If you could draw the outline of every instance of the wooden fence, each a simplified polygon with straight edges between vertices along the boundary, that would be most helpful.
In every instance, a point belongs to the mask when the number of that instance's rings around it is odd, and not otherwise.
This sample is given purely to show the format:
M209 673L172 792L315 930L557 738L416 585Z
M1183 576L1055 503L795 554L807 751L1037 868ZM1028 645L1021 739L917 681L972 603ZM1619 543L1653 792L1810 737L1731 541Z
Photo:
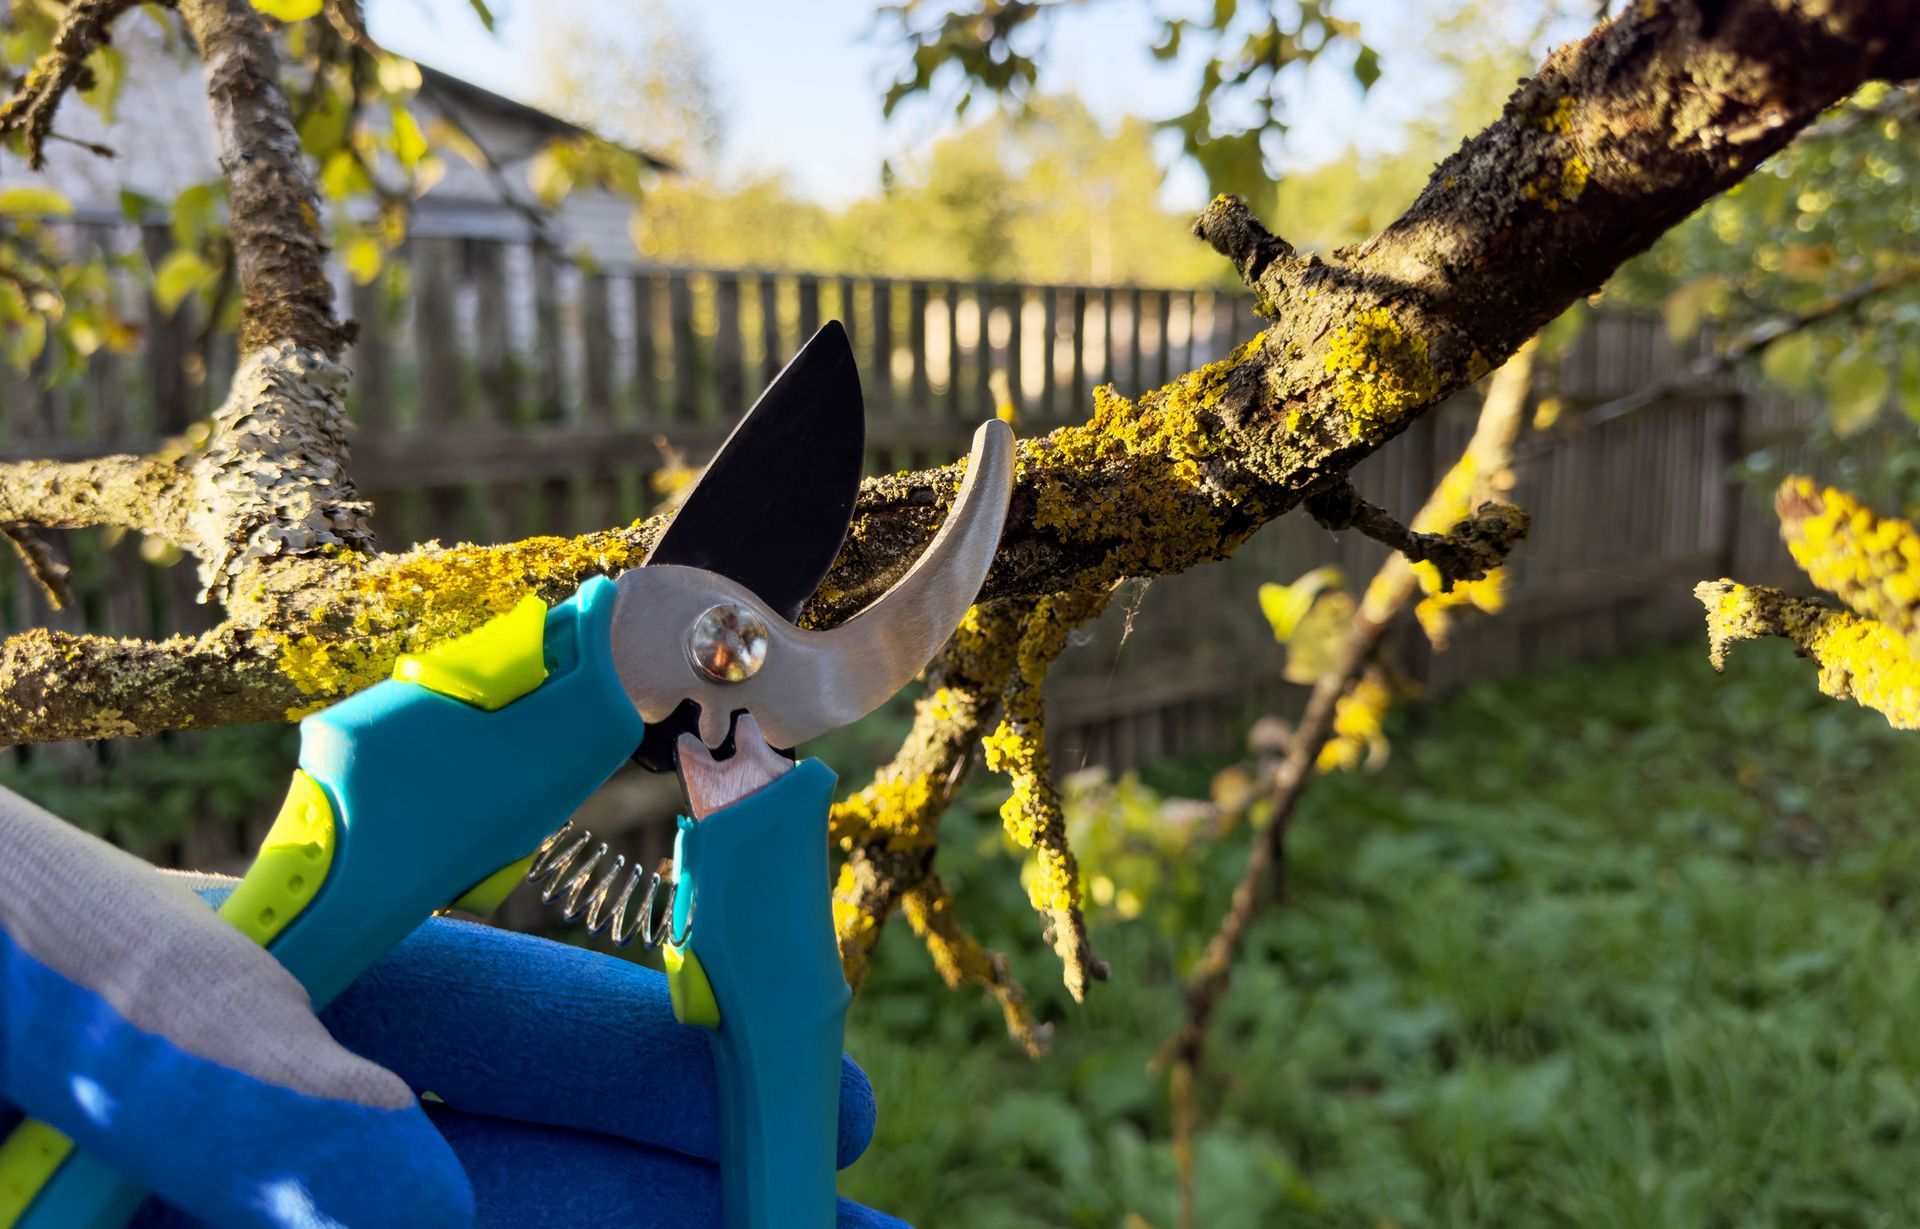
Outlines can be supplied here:
M658 503L648 480L671 452L697 464L802 340L827 318L846 322L862 369L874 470L942 461L962 452L972 427L1006 395L1030 433L1085 416L1093 386L1109 382L1132 394L1220 356L1260 327L1246 296L1208 291L977 283L767 272L633 268L583 272L520 242L433 237L411 244L407 292L343 286L362 331L350 361L356 370L354 475L376 505L375 527L384 542L502 540L630 521ZM1709 574L1777 575L1781 564L1764 516L1729 478L1730 465L1759 439L1795 429L1810 408L1764 401L1731 385L1689 390L1599 427L1578 427L1580 409L1639 390L1693 356L1674 353L1654 318L1599 314L1538 384L1562 400L1564 426L1526 443L1514 496L1534 514L1535 530L1515 559L1512 609L1498 619L1463 627L1451 652L1431 658L1409 640L1410 669L1437 685L1601 652L1698 626L1687 589ZM1257 584L1337 560L1361 583L1381 557L1374 545L1291 516L1261 532L1228 563L1138 586L1065 654L1052 685L1059 766L1136 764L1164 754L1223 747L1239 737L1252 715L1282 704L1278 656L1253 600ZM138 353L98 357L79 386L54 390L0 374L0 459L143 450L209 412L233 365L230 341L186 309L168 316L129 278L122 308L147 330ZM212 612L194 604L190 566L169 566L153 545L88 531L60 536L75 566L76 610L52 613L13 568L0 569L0 631L42 623L147 637L207 626ZM1466 442L1475 412L1469 396L1430 414L1354 473L1374 501L1410 515ZM110 251L165 251L165 237L102 224L83 239Z

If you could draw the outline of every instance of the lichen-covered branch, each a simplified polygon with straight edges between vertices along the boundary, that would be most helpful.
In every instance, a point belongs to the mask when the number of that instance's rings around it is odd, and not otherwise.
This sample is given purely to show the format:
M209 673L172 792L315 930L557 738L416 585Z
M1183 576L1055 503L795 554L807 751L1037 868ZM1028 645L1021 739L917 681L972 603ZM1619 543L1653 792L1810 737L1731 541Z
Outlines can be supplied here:
M1913 655L1920 636L1920 530L1904 519L1880 516L1846 493L1797 476L1786 479L1775 498L1782 536L1792 557L1813 583L1844 601L1846 610L1763 586L1748 586L1729 580L1702 582L1694 591L1706 608L1712 663L1723 670L1731 643L1766 636L1785 637L1819 665L1819 686L1823 693L1880 711L1895 728L1920 728L1920 664Z
M1781 535L1791 556L1816 586L1840 598L1853 612L1886 624L1907 638L1920 634L1920 530L1904 519L1878 515L1846 492L1820 486L1807 477L1786 478L1777 492L1775 504Z
M0 139L17 133L23 138L30 169L37 171L44 169L44 145L55 136L51 127L61 101L73 88L85 88L92 74L86 62L95 50L110 44L112 23L141 0L76 0L67 7L50 45L0 104Z
M245 0L180 0L179 10L205 62L207 91L220 164L227 180L231 235L241 294L240 366L205 449L185 457L113 458L63 467L10 466L0 473L0 523L25 525L118 524L157 531L197 556L206 595L229 602L257 564L285 557L372 549L365 513L348 474L345 401L350 374L338 359L352 332L335 316L319 202L278 76L278 57L261 15ZM81 3L71 11L48 59L91 50L123 4ZM22 88L63 79L57 66L37 66Z
M904 896L901 908L912 931L923 940L943 980L950 988L983 987L1000 1004L1008 1032L1033 1058L1045 1054L1050 1029L1034 1021L1019 983L1013 978L1003 955L985 948L957 921L952 894L936 875L929 873Z
M1738 180L1830 105L1868 79L1920 71L1920 0L1680 0L1634 7L1607 26L1555 52L1494 123L1441 165L1411 210L1368 243L1321 258L1292 252L1232 202L1216 202L1201 229L1249 274L1274 315L1268 332L1230 357L1133 399L1102 391L1090 421L1020 444L1017 486L1000 555L982 597L1027 600L1180 570L1230 554L1250 533L1350 469L1429 407L1499 364L1525 339L1705 200ZM335 686L364 681L413 634L394 621L419 603L398 599L380 575L431 570L431 557L334 566L364 547L342 445L331 430L335 383L324 369L341 340L319 278L320 237L283 100L271 86L271 46L246 0L184 0L181 6L206 56L223 163L234 175L235 230L249 323L242 340L249 352L290 341L290 354L315 355L288 407L305 405L308 422L271 445L314 450L296 459L299 520L221 535L227 572L211 578L240 628L259 631L281 672L240 671L253 660L202 657L199 691L226 697L216 712L192 718L199 725L281 716L316 653L360 663L313 687L311 701L338 697ZM890 586L932 535L958 487L958 466L871 479L863 490L851 538L811 615L822 624L843 619ZM561 582L632 562L651 525L560 543L528 589ZM0 741L58 737L81 722L37 721L11 706L0 686ZM142 707L144 646L131 647L118 709ZM479 560L490 575L534 553L517 543ZM436 619L435 629L478 621L484 610ZM272 475L290 459L259 454ZM38 663L57 678L65 662Z
M1749 586L1725 579L1699 583L1694 592L1706 608L1712 663L1722 670L1733 642L1770 636L1787 638L1819 666L1818 683L1821 692L1838 699L1852 699L1883 714L1894 728L1920 728L1920 668L1907 635L1888 624L1764 586Z
M112 526L155 533L184 546L190 539L185 498L186 474L178 459L169 456L149 457L113 455L88 460L63 462L34 460L0 464L0 525L57 528Z
M1440 593L1450 592L1457 583L1482 580L1500 565L1525 526L1524 515L1509 505L1489 504L1458 521L1450 530L1440 533L1424 532L1399 523L1389 512L1365 500L1350 483L1343 479L1308 498L1305 508L1320 525L1334 532L1352 528L1402 554L1410 563L1430 565L1438 579Z
M242 361L225 402L215 414L209 446L193 460L195 502L189 520L205 591L227 597L232 586L259 562L329 551L370 549L374 542L366 521L371 507L359 498L346 471L348 422L345 402L350 374L343 364L320 348L282 340L249 353Z
M1077 589L1035 602L1021 628L1013 666L1003 691L1001 724L982 743L988 768L1008 775L1013 789L1000 810L1005 828L1016 845L1036 855L1027 873L1029 900L1048 920L1048 938L1062 962L1064 984L1076 1001L1083 1001L1089 981L1108 979L1109 967L1094 954L1082 909L1082 883L1076 858L1068 844L1065 818L1053 776L1046 726L1043 686L1048 669L1067 645L1071 630L1098 616L1109 602L1110 588Z
M999 956L966 937L951 915L951 903L933 870L939 822L963 780L976 746L998 716L1001 694L1014 665L1019 634L1031 604L1001 601L974 606L929 671L911 730L890 763L877 772L873 782L833 807L830 836L845 855L834 894L834 914L844 972L856 992L865 982L875 944L896 907L917 910L921 921L912 923L950 986L977 985L998 1000L1011 1032L1031 1053L1044 1049L1045 1032L1031 1020L1024 993Z

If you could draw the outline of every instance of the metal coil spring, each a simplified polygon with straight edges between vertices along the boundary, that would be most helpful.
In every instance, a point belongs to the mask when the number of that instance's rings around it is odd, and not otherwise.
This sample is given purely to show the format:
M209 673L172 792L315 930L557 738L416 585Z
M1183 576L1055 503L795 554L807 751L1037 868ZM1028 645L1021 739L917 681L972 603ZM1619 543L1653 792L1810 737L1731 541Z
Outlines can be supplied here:
M585 917L588 934L597 937L608 931L613 944L622 948L638 937L646 948L656 948L673 936L673 905L678 883L667 879L665 900L658 900L664 876L658 871L650 872L635 864L627 874L617 896L612 895L626 868L625 855L615 855L611 864L595 882L593 873L610 851L604 841L582 862L581 855L593 838L592 833L570 820L538 846L525 877L531 883L546 881L540 896L545 905L559 900L559 912L568 923ZM647 880L635 915L629 909L643 879Z

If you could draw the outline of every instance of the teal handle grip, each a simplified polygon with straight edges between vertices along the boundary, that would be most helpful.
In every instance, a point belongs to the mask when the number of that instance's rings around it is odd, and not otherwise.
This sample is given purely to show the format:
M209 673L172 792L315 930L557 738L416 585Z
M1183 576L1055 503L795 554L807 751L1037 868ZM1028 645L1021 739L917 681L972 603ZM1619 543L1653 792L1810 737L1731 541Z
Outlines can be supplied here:
M333 816L333 854L319 890L266 946L307 989L316 1011L325 1006L390 947L478 882L531 852L619 767L639 743L645 727L620 685L611 657L612 583L596 577L547 615L544 645L548 677L538 688L496 711L486 711L409 682L386 681L303 720L300 766L324 791ZM99 1159L76 1152L60 1166L14 1229L123 1229L146 1195Z
M836 776L818 760L808 759L765 788L696 822L683 819L676 848L680 882L675 901L675 934L683 935L712 992L719 1022L710 1034L720 1096L722 1219L727 1229L831 1229L836 1219L835 1181L840 1072L849 989L842 973L831 915L827 822Z

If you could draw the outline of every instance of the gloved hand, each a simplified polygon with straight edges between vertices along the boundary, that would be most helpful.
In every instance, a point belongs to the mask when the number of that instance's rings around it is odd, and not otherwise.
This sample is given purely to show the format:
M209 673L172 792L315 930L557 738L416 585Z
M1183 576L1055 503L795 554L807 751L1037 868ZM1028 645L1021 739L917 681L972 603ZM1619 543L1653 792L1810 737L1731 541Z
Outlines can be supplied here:
M623 960L474 924L434 919L385 956L316 1020L301 987L272 957L220 920L183 877L165 875L0 789L0 1132L9 1131L24 1109L155 1193L134 1222L142 1229L210 1223L224 1229L451 1229L472 1225L527 1229L601 1222L680 1229L718 1224L716 1091L704 1035L673 1020L663 977ZM848 1061L843 1068L839 1155L843 1167L870 1141L875 1103L865 1076ZM841 1226L889 1226L899 1222L842 1200ZM0 1163L0 1223L8 1176Z

